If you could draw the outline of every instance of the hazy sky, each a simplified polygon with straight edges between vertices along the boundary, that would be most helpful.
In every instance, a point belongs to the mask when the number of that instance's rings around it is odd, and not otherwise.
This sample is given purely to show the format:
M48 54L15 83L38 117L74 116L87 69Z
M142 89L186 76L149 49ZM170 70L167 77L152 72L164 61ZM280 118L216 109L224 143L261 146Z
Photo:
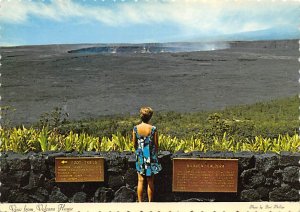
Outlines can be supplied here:
M186 41L227 40L294 39L300 37L300 0L294 0L205 0L95 0L44 0L0 0L0 46L15 45L47 44L62 43L130 43L153 42Z

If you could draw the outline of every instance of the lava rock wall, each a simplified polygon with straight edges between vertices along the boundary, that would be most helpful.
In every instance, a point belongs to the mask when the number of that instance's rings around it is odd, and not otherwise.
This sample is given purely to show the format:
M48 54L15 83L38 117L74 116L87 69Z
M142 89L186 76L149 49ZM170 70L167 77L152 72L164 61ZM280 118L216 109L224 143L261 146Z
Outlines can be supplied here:
M294 153L284 152L279 155L274 153L260 154L256 154L249 152L241 152L237 153L227 152L200 152L196 151L187 153L181 152L177 152L173 154L167 151L161 151L159 154L159 159L162 165L163 169L158 175L155 175L155 192L154 201L159 202L176 202L183 201L187 202L232 201L299 201L299 189L300 153ZM20 154L9 152L2 152L1 157L0 190L1 194L0 199L1 202L28 203L49 202L53 203L78 202L133 202L137 201L136 187L137 185L137 176L135 168L135 155L131 152L84 152L80 154L77 152L51 152ZM172 158L234 158L239 159L239 168L238 189L238 193L212 193L190 192L172 192ZM55 157L94 157L105 157L105 182L89 183L55 183ZM143 199L147 202L146 185L144 185L144 190Z

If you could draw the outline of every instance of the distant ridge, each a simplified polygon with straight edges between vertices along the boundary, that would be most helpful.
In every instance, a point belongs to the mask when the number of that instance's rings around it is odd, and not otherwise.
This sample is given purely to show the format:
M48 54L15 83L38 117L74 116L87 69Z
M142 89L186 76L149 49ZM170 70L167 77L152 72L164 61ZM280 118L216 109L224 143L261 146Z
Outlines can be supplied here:
M127 54L138 53L160 53L169 52L173 53L180 52L206 51L218 50L232 48L253 48L284 49L294 49L298 48L297 44L297 40L274 40L270 41L246 41L216 42L181 42L159 43L152 43L130 44L111 44L88 47L69 50L68 53L85 53L98 54L96 53L105 54L122 54L129 53Z
M119 53L117 54L147 53L157 53L172 52L170 53L178 52L182 52L205 51L209 51L214 50L225 49L229 48L228 42L209 42L205 43L197 42L178 42L176 43L154 43L132 44L122 44L108 45L92 47L82 48L68 51L68 53L93 53L110 54L114 54Z
M185 45L207 43L222 43L226 42L227 43L238 42L242 43L242 42L246 43L251 42L255 42L259 43L264 42L282 42L299 41L300 37L299 38L287 39L279 39L269 40L265 39L255 40L247 40L241 39L229 40L231 39L226 40L222 39L214 41L210 41L206 40L196 39L184 41L165 42L161 42L137 43L71 43L67 44L59 43L46 44L26 45L6 46L0 46L2 48L18 48L27 46L28 47L41 47L60 46L73 47L77 46L77 47L81 46L82 47L103 46L116 46L114 45L126 46L147 45L147 44L156 45L161 45L165 44L170 45L174 44L179 45Z

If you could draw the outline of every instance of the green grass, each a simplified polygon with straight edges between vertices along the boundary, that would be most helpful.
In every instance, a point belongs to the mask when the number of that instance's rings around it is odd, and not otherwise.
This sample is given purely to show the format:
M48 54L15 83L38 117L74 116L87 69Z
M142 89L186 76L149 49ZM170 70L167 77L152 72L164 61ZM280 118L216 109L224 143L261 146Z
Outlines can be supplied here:
M200 134L211 138L214 136L221 138L225 132L230 136L243 140L247 138L251 139L259 135L264 137L275 138L279 135L283 135L287 134L292 135L296 133L299 126L298 115L299 99L296 95L288 98L280 99L248 105L232 107L217 111L209 112L181 113L175 112L155 112L151 122L158 127L159 132L172 137L183 138L189 138L193 135L196 139ZM85 132L90 135L101 137L106 136L111 138L112 134L119 133L124 136L130 136L133 126L140 122L138 114L134 116L126 115L121 115L101 117L97 119L74 121L60 125L57 129L63 134L72 131L79 133Z

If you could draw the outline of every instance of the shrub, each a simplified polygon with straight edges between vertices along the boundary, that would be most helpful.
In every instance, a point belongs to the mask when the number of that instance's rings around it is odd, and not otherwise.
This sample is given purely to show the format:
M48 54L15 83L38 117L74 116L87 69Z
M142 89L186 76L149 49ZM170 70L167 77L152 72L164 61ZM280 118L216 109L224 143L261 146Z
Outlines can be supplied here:
M134 147L130 137L119 134L121 133L113 134L111 138L105 136L101 138L92 136L85 133L78 134L71 131L66 135L60 134L53 130L48 130L47 128L39 129L29 128L21 127L23 128L0 129L1 140L0 151L10 151L25 153L30 151L41 152L39 151L58 150L64 150L71 151L75 150L82 153L84 151L134 151ZM176 137L172 137L169 135L159 134L159 149L174 152L179 150L188 151L205 151L209 150L216 151L242 151L263 152L272 151L278 153L282 151L300 152L300 138L298 134L295 134L291 136L289 134L281 135L274 139L257 136L252 140L247 140L241 141L237 140L233 137L227 136L226 131L222 137L214 136L211 143L204 141L205 137L192 137L185 139L179 139Z

